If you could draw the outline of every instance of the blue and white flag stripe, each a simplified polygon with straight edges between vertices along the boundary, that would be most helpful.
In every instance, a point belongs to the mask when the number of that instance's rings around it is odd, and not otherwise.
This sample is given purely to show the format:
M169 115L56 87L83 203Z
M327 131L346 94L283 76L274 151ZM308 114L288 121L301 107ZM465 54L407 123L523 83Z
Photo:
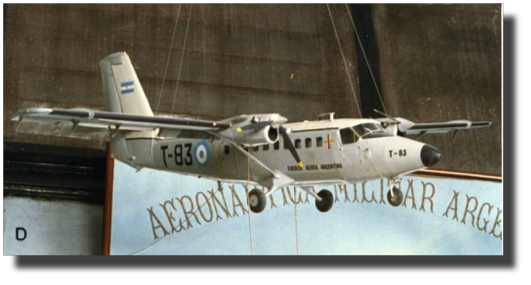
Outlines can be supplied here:
M121 86L121 94L125 94L134 92L134 81L130 81L126 82L122 82L120 86Z

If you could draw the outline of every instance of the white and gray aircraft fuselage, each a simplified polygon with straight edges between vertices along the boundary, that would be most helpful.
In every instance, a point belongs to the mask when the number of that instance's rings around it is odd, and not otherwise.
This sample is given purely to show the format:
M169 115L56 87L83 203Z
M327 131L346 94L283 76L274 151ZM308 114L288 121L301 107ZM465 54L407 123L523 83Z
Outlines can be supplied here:
M333 113L321 114L316 121L288 123L286 118L274 113L242 115L219 121L209 121L183 118L156 116L152 111L134 68L126 53L120 52L108 56L100 61L106 112L84 109L66 109L32 108L13 114L12 121L45 123L54 126L54 131L70 134L76 132L92 133L99 132L109 133L113 157L139 170L145 167L225 181L257 184L268 190L266 195L260 189L254 189L249 192L248 200L252 211L259 212L265 208L266 196L285 186L298 186L313 196L320 211L327 212L333 205L332 193L326 189L314 194L310 186L329 184L354 183L366 180L385 178L393 180L392 186L387 196L391 205L398 206L404 197L396 186L399 175L434 165L440 160L441 154L435 147L401 136L410 134L445 133L460 130L488 127L491 122L476 122L465 120L431 123L416 123L400 118L389 117L378 119L334 119Z
M322 184L328 181L338 182L342 181L353 183L373 179L393 177L433 165L439 160L440 154L437 149L423 143L388 133L380 125L379 121L368 119L334 119L309 122L289 123L282 125L291 130L290 136L301 159L304 163L302 167L295 161L282 137L273 144L242 148L271 169L282 171L301 185L309 185ZM135 159L134 164L138 167L146 167L226 181L251 182L258 180L259 171L248 168L255 167L251 160L231 143L207 132L181 130L162 133L159 138L153 139L149 143L143 138L126 138L127 143L132 149L150 147L151 151L143 152L150 155ZM372 133L359 134L355 131L357 126L370 126Z

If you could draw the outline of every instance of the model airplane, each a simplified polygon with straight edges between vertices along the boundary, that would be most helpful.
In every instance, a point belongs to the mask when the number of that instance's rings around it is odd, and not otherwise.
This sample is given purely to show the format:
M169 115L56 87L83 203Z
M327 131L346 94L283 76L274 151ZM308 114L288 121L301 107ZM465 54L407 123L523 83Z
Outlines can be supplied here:
M115 53L100 61L107 112L103 112L84 109L68 109L30 108L12 115L12 120L20 122L26 121L54 123L58 132L109 132L113 157L139 170L145 167L225 181L260 185L268 189L267 194L258 189L250 190L248 198L251 210L257 213L263 211L266 205L267 197L280 188L290 185L301 188L316 199L315 205L319 211L326 212L333 206L332 192L325 190L315 193L310 186L352 183L374 179L387 178L392 181L387 197L390 204L396 206L401 204L404 196L397 186L401 175L434 165L440 160L441 154L435 147L401 136L405 134L446 133L459 130L490 126L490 122L474 122L462 120L439 123L417 124L401 118L365 119L334 119L334 113L320 115L317 121L287 123L287 119L277 114L264 114L242 115L220 121L212 121L154 116L127 53Z

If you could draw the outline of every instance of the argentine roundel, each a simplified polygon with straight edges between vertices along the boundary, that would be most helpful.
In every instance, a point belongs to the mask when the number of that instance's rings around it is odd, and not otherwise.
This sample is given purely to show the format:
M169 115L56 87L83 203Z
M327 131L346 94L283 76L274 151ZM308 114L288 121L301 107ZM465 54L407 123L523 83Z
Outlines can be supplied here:
M209 159L209 149L208 145L206 141L201 141L194 146L193 152L194 158L198 165L202 167L206 167L208 165Z

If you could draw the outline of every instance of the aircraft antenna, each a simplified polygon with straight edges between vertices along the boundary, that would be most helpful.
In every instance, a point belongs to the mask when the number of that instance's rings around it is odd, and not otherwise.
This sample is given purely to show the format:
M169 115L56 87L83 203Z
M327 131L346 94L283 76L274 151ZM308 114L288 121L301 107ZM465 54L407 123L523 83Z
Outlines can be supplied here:
M345 2L345 6L347 10L357 38L360 47L364 58L368 68L375 87L382 105L383 109L384 112L387 113L380 91L377 84L370 65L367 58L365 51L361 43L361 41L355 24L353 20L353 18L347 4Z
M338 35L333 18L331 11L328 4L326 4L335 34L338 44L342 57L344 66L348 79L354 98L359 115L361 119L362 115L358 102L357 98L352 81L350 74L348 70L344 54L341 45Z

